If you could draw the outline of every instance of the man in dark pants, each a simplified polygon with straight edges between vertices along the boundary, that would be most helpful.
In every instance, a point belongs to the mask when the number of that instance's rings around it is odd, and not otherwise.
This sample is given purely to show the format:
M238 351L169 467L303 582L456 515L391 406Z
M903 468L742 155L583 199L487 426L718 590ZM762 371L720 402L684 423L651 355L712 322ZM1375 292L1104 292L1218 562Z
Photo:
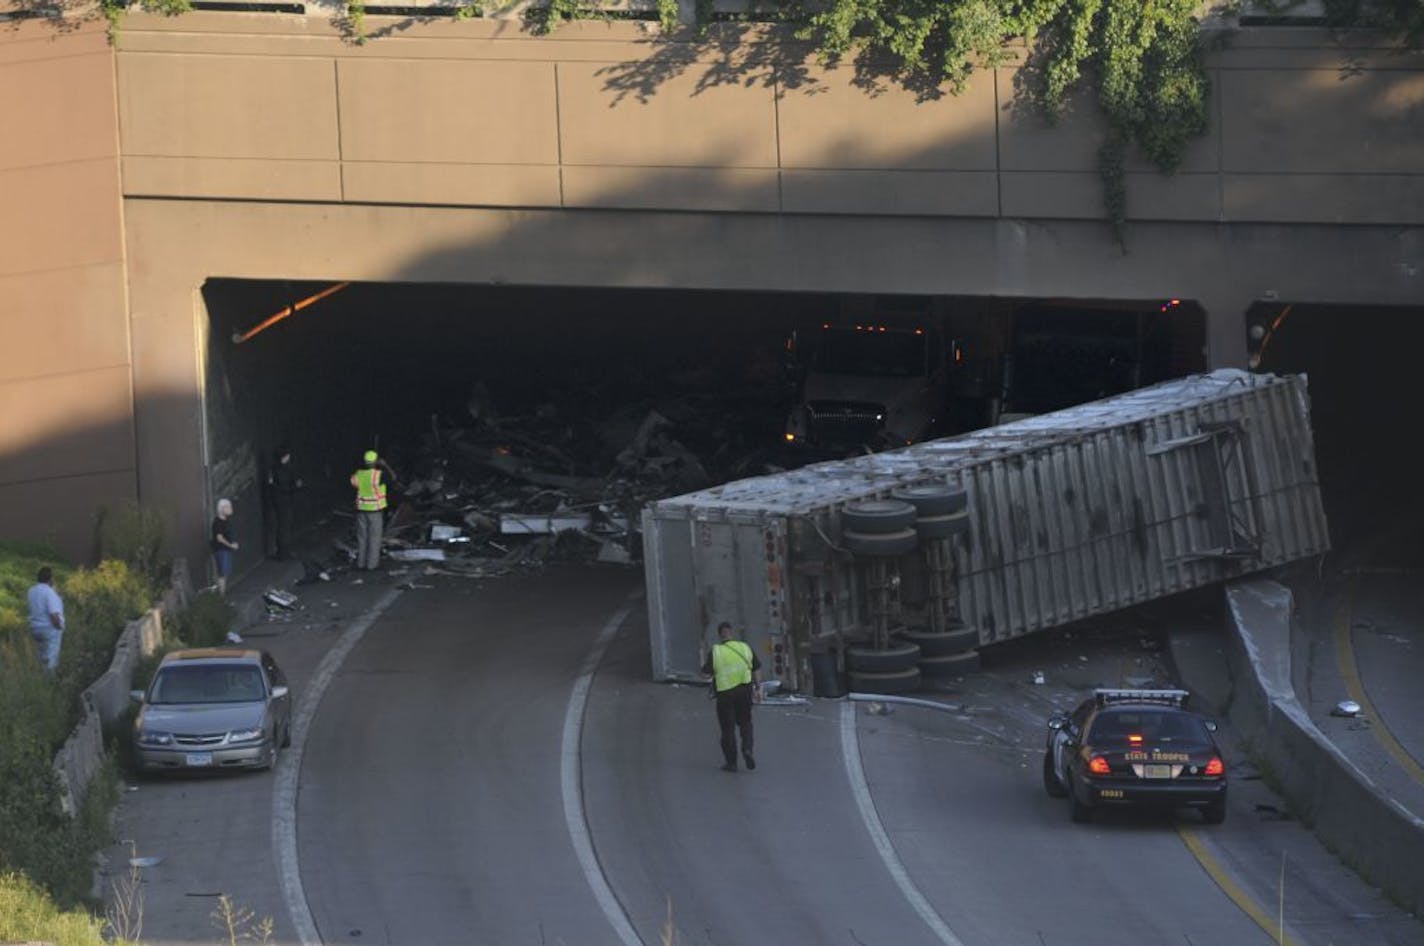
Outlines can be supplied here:
M723 622L718 627L719 642L713 646L703 665L703 673L712 675L724 763L722 770L730 772L737 772L737 729L740 733L742 754L749 771L756 768L753 750L752 704L760 699L756 684L760 662L750 646L735 637L731 623Z
M273 515L275 539L275 553L273 557L279 560L287 560L291 551L291 538L295 495L303 486L302 480L296 476L291 461L291 450L284 445L276 448L268 477L269 498Z

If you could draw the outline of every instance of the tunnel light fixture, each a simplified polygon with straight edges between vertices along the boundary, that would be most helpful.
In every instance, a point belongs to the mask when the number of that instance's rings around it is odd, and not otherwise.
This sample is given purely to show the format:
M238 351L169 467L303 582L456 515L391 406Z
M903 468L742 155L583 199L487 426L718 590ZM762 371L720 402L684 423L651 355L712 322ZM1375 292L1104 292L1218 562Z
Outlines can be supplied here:
M349 286L350 282L340 282L326 288L293 304L286 307L245 332L233 332L233 344L243 344L261 332L301 310Z

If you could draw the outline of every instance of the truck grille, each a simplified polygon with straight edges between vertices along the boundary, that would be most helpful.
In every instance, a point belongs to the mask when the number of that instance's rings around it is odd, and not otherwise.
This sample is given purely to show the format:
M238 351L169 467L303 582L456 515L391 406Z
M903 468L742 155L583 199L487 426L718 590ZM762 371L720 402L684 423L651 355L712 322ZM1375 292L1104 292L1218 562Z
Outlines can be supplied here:
M807 406L810 439L818 443L862 443L876 441L883 424L884 407L873 403L845 401L812 401Z

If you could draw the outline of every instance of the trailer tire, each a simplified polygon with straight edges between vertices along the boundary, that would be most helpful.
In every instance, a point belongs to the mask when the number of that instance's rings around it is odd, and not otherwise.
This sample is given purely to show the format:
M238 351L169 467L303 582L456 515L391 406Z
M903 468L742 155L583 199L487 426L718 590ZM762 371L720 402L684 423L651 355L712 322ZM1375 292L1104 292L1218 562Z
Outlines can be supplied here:
M939 679L971 673L978 670L981 664L980 656L977 650L970 650L959 653L933 657L922 657L917 665L923 677Z
M845 649L846 666L849 670L873 673L883 673L898 672L914 668L921 657L921 651L917 644L910 643L894 644L885 649L877 649L865 646L853 645Z
M918 645L923 657L938 657L961 653L975 648L980 644L979 629L974 627L962 628L943 632L917 631L905 631L901 636L908 641Z
M897 556L917 549L919 537L913 528L905 528L897 531L885 533L865 533L853 531L844 531L842 536L845 547L854 554L866 556Z
M921 539L945 539L968 534L970 530L969 516L965 509L956 513L917 519L914 528Z
M965 510L967 503L967 494L962 487L937 484L903 487L892 491L892 498L909 503L916 508L918 515L925 517L934 517L953 514Z
M850 503L843 507L840 514L841 525L844 530L865 534L892 534L913 526L916 516L915 507L907 502L891 499L880 499Z
M921 687L921 675L917 667L906 670L884 673L877 673L851 670L848 674L851 692L874 695L896 695L914 692Z

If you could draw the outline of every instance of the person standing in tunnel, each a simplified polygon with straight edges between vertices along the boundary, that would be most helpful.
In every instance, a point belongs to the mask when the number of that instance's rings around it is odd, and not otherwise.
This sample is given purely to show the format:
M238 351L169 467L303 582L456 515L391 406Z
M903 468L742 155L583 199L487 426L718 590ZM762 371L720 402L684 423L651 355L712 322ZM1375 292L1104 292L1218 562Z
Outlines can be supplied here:
M387 484L385 476L392 471L380 460L376 450L367 450L363 457L363 466L350 476L350 483L356 491L356 567L360 570L375 570L379 567L385 512L387 505Z
M737 735L740 730L742 756L749 771L756 768L753 747L752 704L757 698L756 685L760 662L749 644L737 639L729 621L718 625L719 642L713 646L702 666L703 673L712 675L721 747L724 757L723 771L737 772Z
M281 445L274 452L267 483L270 507L272 515L275 545L274 559L285 560L290 556L294 504L296 492L304 486L302 480L296 476L289 447Z
M216 514L211 526L211 547L216 574L215 587L220 595L225 593L227 579L232 570L234 553L239 549L239 545L233 537L231 518L233 511L233 504L228 498L222 498L217 501Z

